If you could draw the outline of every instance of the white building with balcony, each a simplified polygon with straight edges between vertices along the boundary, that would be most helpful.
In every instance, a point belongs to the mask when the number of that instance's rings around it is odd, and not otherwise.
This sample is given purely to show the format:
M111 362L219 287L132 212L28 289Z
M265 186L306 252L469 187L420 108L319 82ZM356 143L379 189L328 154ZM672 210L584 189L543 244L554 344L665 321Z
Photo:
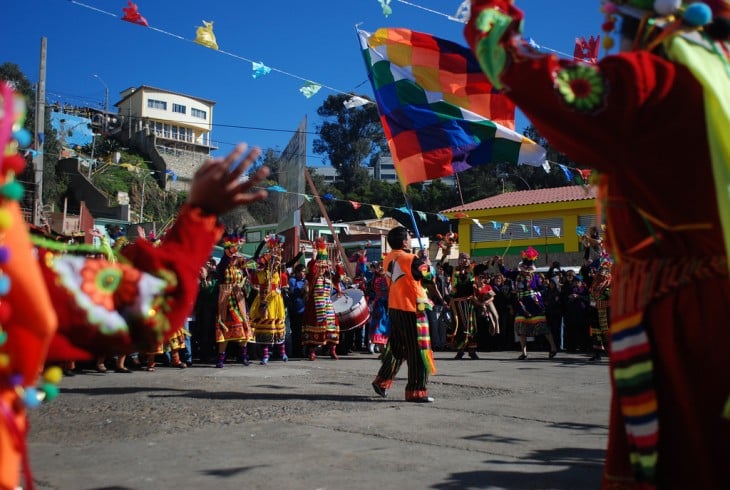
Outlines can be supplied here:
M134 146L150 155L155 170L166 172L166 176L174 176L174 188L185 189L197 169L216 147L212 144L211 135L213 120L214 101L145 85L130 87L121 93L121 100L115 104L120 118L123 122L120 131L120 136L129 141L130 146Z

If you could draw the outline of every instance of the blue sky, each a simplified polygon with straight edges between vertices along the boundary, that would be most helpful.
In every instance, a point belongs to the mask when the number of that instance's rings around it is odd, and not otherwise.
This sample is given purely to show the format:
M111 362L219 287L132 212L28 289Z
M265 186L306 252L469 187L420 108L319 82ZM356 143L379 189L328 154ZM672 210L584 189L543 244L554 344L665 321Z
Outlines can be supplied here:
M463 44L462 25L445 17L456 13L461 0L391 0L392 14L386 19L377 0L190 1L140 0L136 4L151 26L169 34L120 21L127 0L10 0L4 4L5 38L0 45L0 62L15 62L32 82L38 81L40 38L47 37L47 92L50 102L104 107L105 84L109 88L111 108L125 88L149 85L215 101L212 138L224 153L240 140L265 148L283 149L300 121L307 116L309 132L314 132L319 121L316 111L329 94L352 91L372 96L355 33L355 24L370 32L380 27L405 27ZM525 35L543 46L562 53L572 53L575 37L600 34L602 20L598 0L520 0L516 4L526 12ZM203 20L212 21L219 48L232 54L226 55L191 42ZM253 80L251 63L240 58L257 61L286 73L275 72ZM325 86L308 100L298 90L307 79ZM308 166L323 163L310 149L315 135L309 135ZM528 122L519 115L516 128L521 131Z

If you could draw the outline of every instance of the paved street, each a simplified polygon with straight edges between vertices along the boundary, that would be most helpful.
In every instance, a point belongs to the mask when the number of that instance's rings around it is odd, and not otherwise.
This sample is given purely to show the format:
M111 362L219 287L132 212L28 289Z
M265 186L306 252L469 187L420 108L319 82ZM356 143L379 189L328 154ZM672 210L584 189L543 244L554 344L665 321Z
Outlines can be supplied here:
M333 359L275 361L266 366L231 364L222 369L200 364L184 370L160 367L154 373L86 373L62 380L60 398L34 411L31 418L30 455L38 489L305 489L590 489L599 487L606 442L610 383L606 361L595 365L579 354L561 354L549 361L546 352L531 352L527 361L516 361L517 352L482 352L479 360L452 360L453 352L436 353L438 374L430 379L429 392L437 401L432 404L404 403L405 365L386 399L377 398L370 385L380 362L368 353Z

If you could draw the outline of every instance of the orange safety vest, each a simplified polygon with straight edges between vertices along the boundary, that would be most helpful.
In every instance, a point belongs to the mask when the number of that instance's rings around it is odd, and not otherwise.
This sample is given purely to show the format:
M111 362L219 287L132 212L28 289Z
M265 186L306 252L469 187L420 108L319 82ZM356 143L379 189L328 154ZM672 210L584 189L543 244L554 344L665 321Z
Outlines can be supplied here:
M417 312L417 298L426 297L426 293L420 282L413 277L411 267L416 255L399 250L392 250L383 261L389 288L389 295L388 304L389 308L397 309L402 311Z

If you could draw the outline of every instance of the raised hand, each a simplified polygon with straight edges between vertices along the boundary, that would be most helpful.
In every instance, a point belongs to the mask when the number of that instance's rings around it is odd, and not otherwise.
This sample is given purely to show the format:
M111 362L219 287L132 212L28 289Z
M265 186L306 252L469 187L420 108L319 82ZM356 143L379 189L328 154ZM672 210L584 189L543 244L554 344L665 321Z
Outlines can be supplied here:
M261 153L260 149L255 147L246 153L247 147L246 143L239 143L230 154L223 158L216 158L206 161L198 170L194 176L188 200L189 205L201 208L205 212L213 214L223 214L239 206L249 204L266 198L268 194L265 190L250 190L269 175L268 167L263 167L259 169L245 181L241 181L241 177L247 169L251 166Z

